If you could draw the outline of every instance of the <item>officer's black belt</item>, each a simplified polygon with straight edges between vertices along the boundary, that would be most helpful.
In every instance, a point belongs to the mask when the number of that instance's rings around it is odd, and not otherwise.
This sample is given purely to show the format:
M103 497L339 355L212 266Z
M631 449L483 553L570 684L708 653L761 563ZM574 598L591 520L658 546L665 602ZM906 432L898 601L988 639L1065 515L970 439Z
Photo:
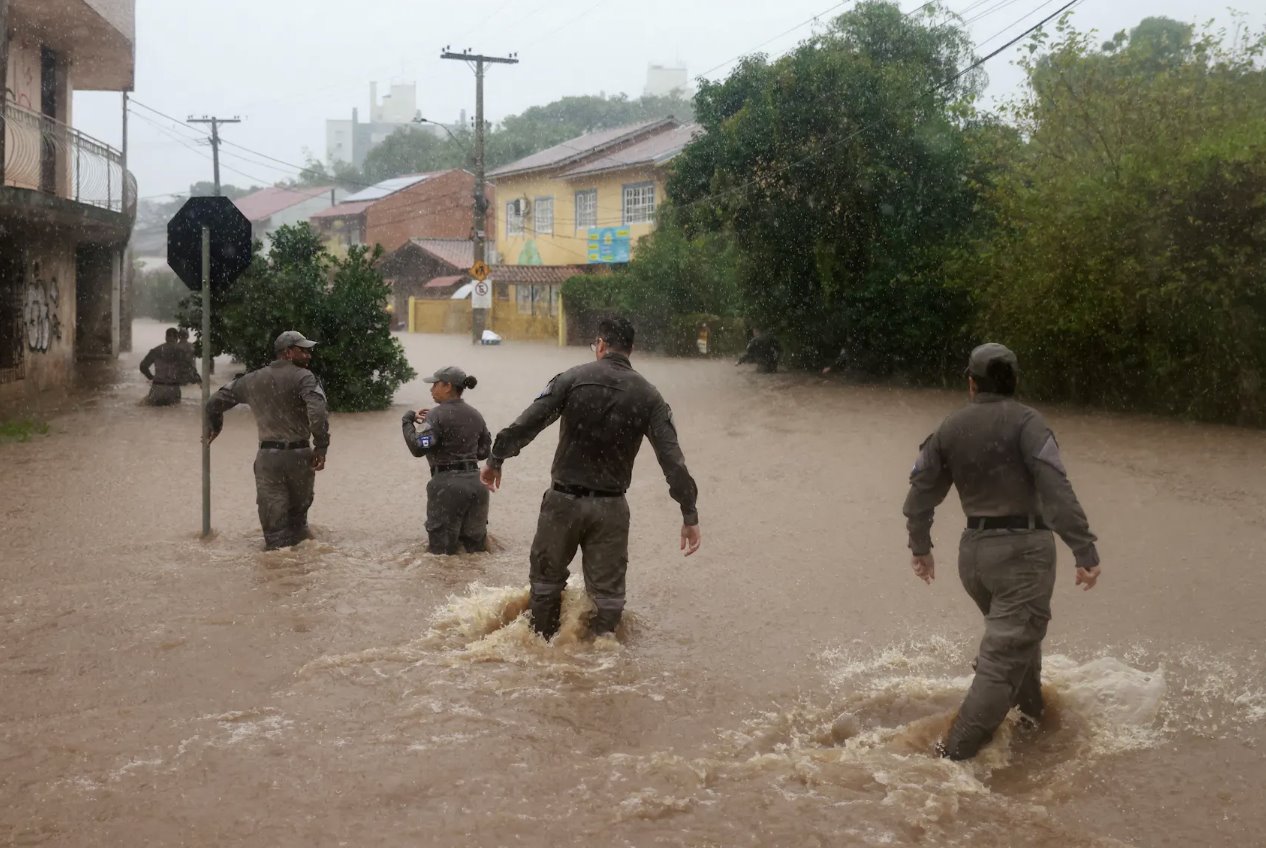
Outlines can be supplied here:
M305 449L309 447L309 440L303 440L301 441L288 442L274 441L260 441L260 449L288 450L299 449Z
M618 497L622 497L625 492L597 490L579 486L554 483L552 487L554 491L577 497L597 497L601 498Z
M967 522L968 529L975 530L1018 529L1045 530L1049 529L1040 516L1024 515L1005 516L968 517Z
M431 475L434 476L439 473L457 471L478 471L478 463L474 461L456 461L458 462L437 463L431 467Z

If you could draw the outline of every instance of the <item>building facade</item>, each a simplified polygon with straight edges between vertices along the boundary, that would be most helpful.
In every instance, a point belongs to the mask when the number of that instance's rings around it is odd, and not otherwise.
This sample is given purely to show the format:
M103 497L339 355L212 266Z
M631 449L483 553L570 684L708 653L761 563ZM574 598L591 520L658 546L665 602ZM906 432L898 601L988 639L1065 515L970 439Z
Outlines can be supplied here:
M74 91L130 91L134 82L135 0L11 0L0 4L0 90L3 94L0 141L0 402L70 385L77 360L117 356L124 333L124 253L135 216L136 186L119 151L74 129L72 107Z
M621 264L629 261L638 239L654 229L656 207L664 198L667 164L699 130L695 125L682 126L671 118L584 135L492 171L489 176L496 186L497 250L501 262L507 265Z

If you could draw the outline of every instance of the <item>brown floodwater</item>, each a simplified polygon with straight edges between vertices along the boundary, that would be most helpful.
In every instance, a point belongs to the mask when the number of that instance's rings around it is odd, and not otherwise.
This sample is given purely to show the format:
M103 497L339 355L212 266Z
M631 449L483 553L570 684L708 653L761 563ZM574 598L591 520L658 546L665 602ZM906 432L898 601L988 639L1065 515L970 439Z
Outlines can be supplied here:
M420 381L402 388L391 411L333 417L333 443L311 516L317 538L289 551L263 553L250 472L255 431L247 409L233 410L213 453L213 539L201 541L197 387L174 409L140 407L146 388L134 365L162 327L137 321L136 348L109 378L52 418L50 435L0 447L0 845L493 846L1131 846L1264 845L1266 693L1260 654L1266 586L1266 434L1047 407L1104 556L1104 576L1095 592L1077 592L1065 549L1046 654L1051 716L1043 730L1027 734L1008 723L978 760L960 765L927 756L966 688L981 622L957 581L952 558L962 516L952 496L934 529L941 577L929 588L910 574L900 507L917 444L963 398L960 393L853 385L803 374L761 376L727 362L634 358L672 403L686 457L699 485L704 547L688 560L676 549L680 516L648 448L633 481L629 613L618 641L578 638L584 597L568 591L563 632L551 646L532 637L525 623L527 553L557 436L553 427L508 466L490 518L496 553L443 559L424 553L424 465L401 446L398 413L429 400ZM418 372L458 363L481 380L467 396L495 430L509 422L554 374L589 357L588 351L531 344L473 347L463 337L414 335L401 338Z

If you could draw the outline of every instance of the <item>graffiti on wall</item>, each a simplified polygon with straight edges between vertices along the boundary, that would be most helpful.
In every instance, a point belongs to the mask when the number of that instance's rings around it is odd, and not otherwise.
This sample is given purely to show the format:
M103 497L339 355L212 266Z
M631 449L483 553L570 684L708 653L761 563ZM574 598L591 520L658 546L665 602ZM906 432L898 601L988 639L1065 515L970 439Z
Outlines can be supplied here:
M27 343L30 350L38 352L47 352L53 342L61 339L62 334L59 310L60 293L56 277L42 278L41 265L37 262L33 264L31 281L27 288L24 313Z

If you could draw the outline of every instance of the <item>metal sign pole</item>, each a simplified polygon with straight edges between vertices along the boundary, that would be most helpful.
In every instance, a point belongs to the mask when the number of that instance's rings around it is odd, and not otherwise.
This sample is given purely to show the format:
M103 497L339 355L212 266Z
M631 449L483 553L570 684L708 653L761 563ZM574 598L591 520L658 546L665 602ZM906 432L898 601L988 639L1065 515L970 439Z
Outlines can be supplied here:
M204 225L201 229L202 289L202 326L201 333L202 355L201 375L202 381L202 510L202 538L209 537L211 533L210 510L210 422L205 412L210 398L211 324L210 248L211 242L210 228Z

